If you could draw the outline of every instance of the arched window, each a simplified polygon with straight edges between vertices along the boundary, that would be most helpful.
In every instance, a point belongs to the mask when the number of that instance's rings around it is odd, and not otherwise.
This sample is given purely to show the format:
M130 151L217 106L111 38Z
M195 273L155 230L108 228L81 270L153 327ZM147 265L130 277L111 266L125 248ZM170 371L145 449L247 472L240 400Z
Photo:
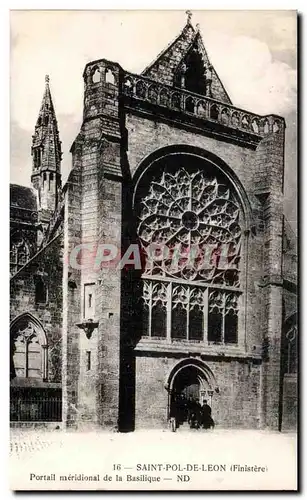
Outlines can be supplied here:
M10 260L10 270L11 274L15 274L18 270L26 264L30 257L30 250L28 242L20 235L15 234L11 237Z
M24 378L47 379L47 340L43 329L35 318L28 314L24 314L15 321L11 327L11 379L16 378Z
M115 84L115 78L113 72L109 69L107 69L105 73L105 79L106 83L109 83L113 85Z
M177 73L175 77L175 86L183 88L191 92L203 95L206 95L206 84L205 69L201 54L199 52L197 47L193 47L191 49L178 69Z
M241 203L233 186L219 169L199 158L177 154L156 162L152 178L150 168L138 184L135 199L136 215L138 219L138 237L146 258L146 265L142 276L144 308L143 321L143 336L165 337L174 342L184 342L224 344L237 344L239 340L239 327L240 301L242 291L240 279L242 227L244 220Z
M92 76L92 81L93 83L97 83L100 82L101 78L101 74L98 67L94 67L93 69Z

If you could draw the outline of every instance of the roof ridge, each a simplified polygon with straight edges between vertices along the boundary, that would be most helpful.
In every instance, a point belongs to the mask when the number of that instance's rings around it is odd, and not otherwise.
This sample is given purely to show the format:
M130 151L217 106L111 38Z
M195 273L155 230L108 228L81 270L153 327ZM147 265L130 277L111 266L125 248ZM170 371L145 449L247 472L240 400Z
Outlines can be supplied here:
M150 70L165 53L174 45L183 33L188 27L192 29L196 35L197 33L194 28L190 21L188 21L177 36L176 35L175 39L170 42L169 43L156 57L141 73L142 76L146 76L145 73Z

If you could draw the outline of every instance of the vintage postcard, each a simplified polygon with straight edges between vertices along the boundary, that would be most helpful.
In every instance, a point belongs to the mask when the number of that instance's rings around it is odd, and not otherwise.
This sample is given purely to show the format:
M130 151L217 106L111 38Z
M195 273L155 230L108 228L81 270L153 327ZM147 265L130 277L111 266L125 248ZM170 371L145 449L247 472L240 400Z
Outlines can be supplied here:
M297 490L297 263L296 162L297 11L210 11L136 11L13 10L10 16L11 48L10 317L10 486L12 490Z

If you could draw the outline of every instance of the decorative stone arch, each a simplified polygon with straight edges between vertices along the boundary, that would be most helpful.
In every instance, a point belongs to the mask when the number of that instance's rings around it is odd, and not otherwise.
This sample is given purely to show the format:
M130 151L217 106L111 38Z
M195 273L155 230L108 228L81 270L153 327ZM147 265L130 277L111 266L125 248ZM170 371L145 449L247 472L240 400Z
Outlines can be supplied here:
M16 332L16 328L20 322L24 320L25 321L27 320L35 326L36 326L39 339L41 347L42 346L48 346L48 342L46 334L44 328L42 324L35 316L28 312L24 313L22 313L13 319L10 325L10 330L11 336L13 333L15 329Z
M215 377L211 369L201 360L193 358L187 358L180 361L173 367L165 381L164 386L168 395L168 401L167 414L169 418L172 399L174 392L174 385L177 378L181 374L187 369L194 369L199 384L200 394L204 394L204 400L207 399L212 409L212 398L215 393L219 393L219 388Z
M253 220L251 206L247 195L241 182L230 166L226 162L216 155L204 149L198 147L182 144L174 145L163 147L151 153L141 161L134 174L132 179L134 187L133 190L133 198L132 203L134 208L136 201L136 195L139 185L143 178L150 169L154 170L156 164L167 157L175 155L189 155L203 160L214 168L227 179L232 186L238 197L243 213L243 221L245 225L244 230L248 231L255 227L255 224Z
M219 388L215 377L211 369L202 361L197 359L191 358L187 358L182 360L175 365L170 372L165 381L164 388L170 393L173 389L174 383L176 378L178 374L186 368L191 367L197 370L202 380L207 382L211 389L217 393L219 393Z
M159 186L163 188L167 199L168 190L162 187L165 180L179 186L176 193L183 199L193 198L192 187L186 196L184 185L192 186L191 175L198 175L204 186L212 178L213 185L222 186L225 196L221 196L222 203L232 203L235 220L230 216L227 221L235 221L226 229L231 236L230 247L225 247L229 257L233 259L235 265L233 270L219 271L218 266L212 266L209 272L200 270L196 266L187 266L188 259L174 272L171 268L171 259L160 262L159 256L152 259L151 265L144 268L141 285L135 292L142 294L140 301L144 306L143 315L145 335L157 337L214 342L221 342L227 344L237 344L243 348L246 338L246 296L249 276L247 272L248 266L250 232L254 233L251 207L243 186L235 173L222 159L210 152L194 146L178 144L162 148L150 154L141 162L132 179L133 186L131 203L136 225L136 232L145 256L151 242L166 245L170 242L181 250L181 243L189 241L196 245L200 242L206 246L206 233L198 231L200 240L194 239L192 232L199 224L199 214L204 210L200 205L193 211L178 204L171 217L176 220L186 239L177 236L178 231L169 222L170 218L160 205L169 206L159 196ZM200 320L202 312L196 306L196 313L191 313L192 307L189 293L198 293L197 284L206 285L205 296L200 292L200 300L210 312ZM208 334L214 330L210 325L213 320L214 307L218 307L220 317L218 334ZM210 282L225 286L225 291L219 292L208 289ZM159 290L154 291L152 275L162 283ZM217 235L217 252L222 252L222 244ZM185 280L181 288L175 285L177 278ZM157 307L161 294L167 298ZM167 286L163 285L163 275L169 279ZM152 215L157 222L156 226L150 224ZM196 207L198 202L196 186L195 193ZM210 227L218 227L214 220ZM220 214L218 222L222 227ZM210 225L210 212L207 218ZM192 321L186 321L191 315ZM239 291L234 293L234 287ZM207 328L200 326L206 324ZM176 318L172 323L171 318Z
M40 353L41 365L40 369L41 373L40 379L47 380L48 376L48 342L46 333L41 322L34 316L30 313L26 312L19 315L10 323L10 351L11 373L11 379L17 376L15 371L14 356L16 349L15 343L18 337L22 336L22 341L25 345L25 351L21 353L25 360L24 373L22 378L26 378L30 377L30 369L28 357L29 355L28 344L36 337L41 350Z

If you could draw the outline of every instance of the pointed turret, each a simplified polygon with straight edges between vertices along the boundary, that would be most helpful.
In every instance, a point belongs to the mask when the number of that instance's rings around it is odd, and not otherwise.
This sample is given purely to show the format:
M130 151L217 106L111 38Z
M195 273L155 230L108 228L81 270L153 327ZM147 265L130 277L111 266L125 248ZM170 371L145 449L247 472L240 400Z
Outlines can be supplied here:
M231 104L230 98L210 61L202 40L198 24L194 30L191 19L193 14L187 10L187 21L181 32L174 41L170 43L142 73L142 75L166 84L185 89L189 91L215 99L225 103Z
M58 203L61 189L61 161L62 155L57 122L49 85L49 75L45 76L45 90L35 128L35 132L32 138L32 176L31 178L33 186L38 192L38 206L40 213L42 222L48 222L48 220L54 212Z

